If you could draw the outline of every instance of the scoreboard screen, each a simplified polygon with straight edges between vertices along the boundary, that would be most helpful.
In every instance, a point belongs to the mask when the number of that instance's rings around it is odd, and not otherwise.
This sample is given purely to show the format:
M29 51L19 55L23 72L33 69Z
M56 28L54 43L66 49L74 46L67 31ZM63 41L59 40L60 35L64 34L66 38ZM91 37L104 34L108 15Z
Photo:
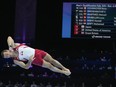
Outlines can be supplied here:
M62 38L72 38L89 39L116 39L116 3L86 3L78 2L80 3L74 2L63 2L63 6L62 23Z

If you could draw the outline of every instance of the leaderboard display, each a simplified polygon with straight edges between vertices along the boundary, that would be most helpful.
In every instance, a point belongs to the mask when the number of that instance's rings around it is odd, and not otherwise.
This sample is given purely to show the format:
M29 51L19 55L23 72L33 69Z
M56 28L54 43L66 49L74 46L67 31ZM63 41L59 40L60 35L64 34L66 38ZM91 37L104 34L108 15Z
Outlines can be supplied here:
M116 4L114 3L72 3L70 2L66 3L67 2L63 3L63 11L62 34L62 38L78 38L87 39L85 38L90 39L116 39Z

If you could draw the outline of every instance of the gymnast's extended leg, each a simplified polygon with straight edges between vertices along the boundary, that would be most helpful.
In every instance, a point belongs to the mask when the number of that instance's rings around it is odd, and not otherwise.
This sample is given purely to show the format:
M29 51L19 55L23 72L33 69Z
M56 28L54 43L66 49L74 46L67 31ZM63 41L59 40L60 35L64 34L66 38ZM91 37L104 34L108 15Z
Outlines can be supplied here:
M70 72L70 70L65 67L58 61L54 59L48 54L44 57L44 60L50 63L54 66L63 70Z
M63 74L68 75L66 76L70 75L70 73L66 71L60 69L54 66L50 63L44 60L43 61L42 67L50 69L51 71Z

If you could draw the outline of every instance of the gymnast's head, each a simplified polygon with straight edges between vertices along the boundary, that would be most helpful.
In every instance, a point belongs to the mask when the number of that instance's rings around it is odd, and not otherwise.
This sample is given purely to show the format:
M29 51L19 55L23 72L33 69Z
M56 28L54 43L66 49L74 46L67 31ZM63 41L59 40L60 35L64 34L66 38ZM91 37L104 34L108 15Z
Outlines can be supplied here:
M6 49L7 50L3 50L1 53L2 57L5 58L11 58L12 56L12 52L11 51Z

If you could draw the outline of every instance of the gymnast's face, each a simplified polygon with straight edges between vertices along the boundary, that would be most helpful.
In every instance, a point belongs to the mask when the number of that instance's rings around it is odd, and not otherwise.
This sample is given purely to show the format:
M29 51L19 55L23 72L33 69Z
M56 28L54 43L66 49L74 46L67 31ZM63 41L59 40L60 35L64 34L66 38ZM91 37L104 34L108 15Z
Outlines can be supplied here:
M12 56L12 52L9 50L7 50L3 53L5 59L6 58L10 58Z

